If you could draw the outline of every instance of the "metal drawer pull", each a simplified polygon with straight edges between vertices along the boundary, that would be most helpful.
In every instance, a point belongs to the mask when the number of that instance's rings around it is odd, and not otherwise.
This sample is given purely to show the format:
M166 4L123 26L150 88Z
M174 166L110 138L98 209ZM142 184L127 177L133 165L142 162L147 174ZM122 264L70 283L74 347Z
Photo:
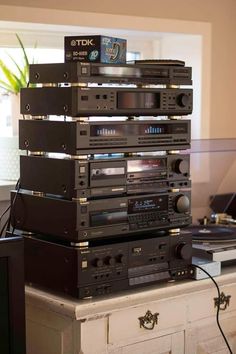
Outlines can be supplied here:
M153 315L149 309L144 316L138 318L139 320L140 328L142 328L142 327L148 330L150 330L154 329L154 326L158 324L158 319L159 313L154 313Z
M223 293L225 292L221 292L220 296L220 300L218 297L214 298L214 303L215 307L218 307L219 305L220 310L227 310L225 309L229 306L231 295L227 295L227 296Z

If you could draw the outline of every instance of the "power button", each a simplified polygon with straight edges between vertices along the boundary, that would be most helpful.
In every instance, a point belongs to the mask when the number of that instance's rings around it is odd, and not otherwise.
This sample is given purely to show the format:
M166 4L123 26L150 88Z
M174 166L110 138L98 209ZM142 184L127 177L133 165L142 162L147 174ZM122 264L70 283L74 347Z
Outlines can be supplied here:
M80 166L80 169L79 170L81 174L84 174L85 172L85 166Z

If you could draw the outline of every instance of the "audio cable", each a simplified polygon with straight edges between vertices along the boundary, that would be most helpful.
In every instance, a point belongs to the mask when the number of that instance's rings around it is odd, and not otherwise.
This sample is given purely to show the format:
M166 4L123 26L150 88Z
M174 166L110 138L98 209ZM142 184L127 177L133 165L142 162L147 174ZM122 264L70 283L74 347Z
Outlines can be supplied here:
M226 345L228 349L230 354L233 354L233 352L224 333L219 321L220 307L220 302L221 296L219 286L213 277L204 269L200 266L198 265L192 264L192 266L198 268L206 274L212 281L216 287L218 295L217 307L216 318L217 325L220 331Z
M0 237L2 237L5 229L9 230L10 228L10 224L12 216L12 212L14 208L15 203L18 193L20 189L20 180L19 178L15 186L16 191L15 195L13 199L10 203L10 204L2 214L0 217L0 222L5 214L9 211L9 215L2 227L0 231ZM11 234L13 236L15 228L13 227Z

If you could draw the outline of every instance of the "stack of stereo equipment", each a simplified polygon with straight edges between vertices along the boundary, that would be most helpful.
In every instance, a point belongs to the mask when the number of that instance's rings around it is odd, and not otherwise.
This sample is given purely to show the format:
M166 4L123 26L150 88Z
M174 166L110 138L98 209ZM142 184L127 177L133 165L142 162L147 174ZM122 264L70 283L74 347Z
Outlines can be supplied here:
M20 189L12 192L12 228L20 231L25 235L26 282L81 298L110 293L173 279L182 279L190 276L191 254L191 233L181 229L191 224L191 190L189 154L184 151L190 147L190 120L181 117L192 113L192 89L178 87L192 84L190 67L186 67L184 62L172 61L136 62L132 64L71 63L30 65L30 81L35 87L23 89L21 93L21 112L24 118L20 121L19 132L20 148L28 153L20 158Z

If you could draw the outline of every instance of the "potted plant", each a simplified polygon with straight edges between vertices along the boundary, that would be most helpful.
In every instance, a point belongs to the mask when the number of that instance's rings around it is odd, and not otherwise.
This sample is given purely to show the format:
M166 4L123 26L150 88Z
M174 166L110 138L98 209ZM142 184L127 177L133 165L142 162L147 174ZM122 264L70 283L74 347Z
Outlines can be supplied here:
M16 33L17 40L22 52L22 56L20 56L19 60L7 54L10 60L9 66L7 63L0 59L0 86L3 95L8 95L10 100L11 110L11 120L13 136L9 137L1 137L0 142L0 165L5 167L0 169L0 180L9 180L16 181L19 177L19 160L18 137L18 130L19 118L21 118L20 111L20 92L21 88L26 87L28 82L29 72L29 60L22 42L19 36Z
M29 74L29 60L27 55L23 44L19 36L16 34L17 39L21 49L22 49L22 53L23 61L19 63L13 57L8 54L9 57L12 63L12 68L8 67L4 61L0 59L0 68L3 79L0 82L0 87L8 94L11 101L11 114L12 122L13 136L18 135L18 121L20 117L20 92L21 88L26 87L28 82Z

